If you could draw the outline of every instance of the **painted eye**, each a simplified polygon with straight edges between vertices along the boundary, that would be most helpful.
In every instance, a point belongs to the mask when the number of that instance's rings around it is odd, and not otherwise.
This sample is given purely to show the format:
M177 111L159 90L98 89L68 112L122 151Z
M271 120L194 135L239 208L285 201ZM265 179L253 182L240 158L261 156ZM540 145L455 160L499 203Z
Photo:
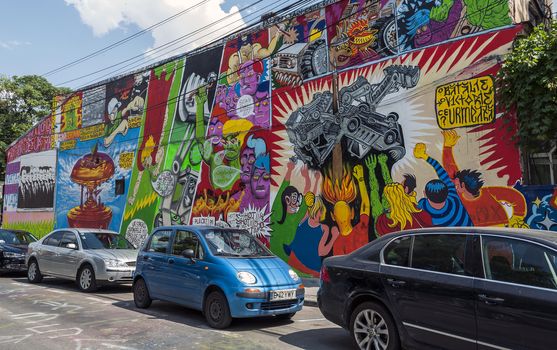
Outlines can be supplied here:
M255 161L255 159L251 158L250 158L248 162L249 164L253 164Z
M270 179L270 175L268 174L264 174L263 177L264 180L269 180Z
M254 175L252 176L253 180L257 180L256 181L261 177L258 175Z

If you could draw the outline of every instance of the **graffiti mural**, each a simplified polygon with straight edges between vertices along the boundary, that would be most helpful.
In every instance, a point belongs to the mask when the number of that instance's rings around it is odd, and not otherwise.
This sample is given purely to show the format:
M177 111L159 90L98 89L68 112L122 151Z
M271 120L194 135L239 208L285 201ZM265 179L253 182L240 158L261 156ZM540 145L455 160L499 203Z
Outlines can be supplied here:
M329 56L331 66L336 69L345 68L390 56L398 53L397 34L395 15L395 0L374 0L370 1L362 0L342 0L326 7L326 13L328 26Z
M495 104L492 78L499 68L499 62L485 58L506 52L516 33L515 29L444 45L341 73L338 77L338 106L334 106L331 78L309 82L294 91L277 91L273 101L273 124L283 124L283 130L275 131L277 154L273 209L271 220L271 250L302 273L317 276L322 257L349 253L376 237L402 229L436 226L493 226L527 227L524 196L513 187L512 176L519 163L518 157L511 158L505 170L494 164L500 159L484 164L479 158L469 159L460 139L464 137L466 145L475 144L477 155L495 143L503 156L508 148L514 148L510 137L490 138L497 123L494 119L504 117ZM455 60L431 61L432 54L445 57L450 53ZM469 112L481 105L476 115ZM300 176L291 176L296 168Z
M200 181L192 210L192 223L218 223L247 229L264 242L268 241L267 225L270 212L269 203L270 185L270 158L267 138L269 133L271 108L270 103L270 87L269 56L278 46L284 35L280 30L269 39L268 31L264 30L228 41L224 47L220 72L213 108L202 147L202 164Z
M300 86L305 80L317 77L327 73L329 69L326 34L326 29L325 12L323 8L300 16L294 17L284 22L274 25L269 29L271 38L281 35L276 52L273 53L271 60L271 71L273 88L277 88L285 86Z
M126 207L122 222L121 231L126 233L126 237L135 244L140 244L146 236L139 234L136 228L145 226L150 227L154 226L160 198L158 194L168 181L168 176L164 170L165 160L169 143L170 131L173 121L174 112L176 108L180 85L180 79L184 65L182 60L177 60L160 66L142 74L136 75L128 105L131 112L137 113L140 128L136 152L132 161L130 185L127 195ZM130 225L134 219L143 221L143 224L136 221L134 225Z
M509 2L497 0L404 0L397 8L397 15L398 39L400 50L404 51L439 43L452 38L463 36L507 25L512 23L509 11Z
M29 231L37 237L41 237L51 231L54 225L53 203L54 199L55 174L57 166L56 159L56 152L51 149L53 145L52 129L54 117L47 117L42 120L26 134L15 142L7 151L7 161L4 194L4 203L2 227Z

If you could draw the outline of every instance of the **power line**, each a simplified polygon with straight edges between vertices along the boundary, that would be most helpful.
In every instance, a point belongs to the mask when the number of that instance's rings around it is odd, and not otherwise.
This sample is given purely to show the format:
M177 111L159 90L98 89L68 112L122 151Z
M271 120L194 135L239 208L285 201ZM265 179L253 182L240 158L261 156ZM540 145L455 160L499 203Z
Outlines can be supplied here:
M206 3L211 0L201 0L200 2L177 13L142 30L122 39L111 44L101 49L95 51L87 55L54 69L47 72L41 75L42 77L46 77L71 67L88 60L112 49L136 38L148 32L177 18Z
M122 72L127 69L132 70L139 67L145 63L153 62L157 62L158 59L171 52L179 49L191 44L200 38L195 38L180 46L163 52L156 56L151 57L148 61L144 61L144 55L135 56L125 61L120 62L118 65L134 58L139 58L129 63L129 64L107 73L85 84L85 86L92 84L96 80L124 73ZM276 6L281 6L291 0L285 0L278 4L272 3L254 12L249 14L244 18L237 19L235 22L228 23L221 27L203 35L206 36L210 35L228 27L230 24L242 21L249 17L257 16L269 7ZM216 21L202 28L198 29L198 31L213 26L220 21ZM242 24L231 29L233 31L242 29L245 26ZM261 21L259 20L248 25L248 27ZM179 38L180 40L175 42L171 46L183 40ZM140 66L135 64L141 62ZM197 31L190 34L196 34ZM220 39L216 41L222 41Z

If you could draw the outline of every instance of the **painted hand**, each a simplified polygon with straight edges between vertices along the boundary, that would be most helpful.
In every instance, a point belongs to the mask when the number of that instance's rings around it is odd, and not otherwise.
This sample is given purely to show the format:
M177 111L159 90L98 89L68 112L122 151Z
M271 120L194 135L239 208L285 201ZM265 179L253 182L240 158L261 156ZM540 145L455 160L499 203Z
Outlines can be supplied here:
M388 160L388 156L386 154L382 153L380 154L379 154L377 158L379 162L379 163L384 164L386 164Z
M454 147L458 141L460 137L456 131L457 130L445 130L441 132L444 138L444 146L447 147Z
M296 164L294 162L290 161L288 161L286 165L287 166L287 170L290 171L292 171L295 167Z
M354 167L353 172L354 177L359 181L363 181L364 179L363 166L359 164Z
M377 158L375 155L371 155L367 157L365 161L366 167L368 168L369 172L373 172L377 164Z
M414 156L419 159L422 159L427 160L428 157L427 152L426 145L423 143L417 143L414 149Z

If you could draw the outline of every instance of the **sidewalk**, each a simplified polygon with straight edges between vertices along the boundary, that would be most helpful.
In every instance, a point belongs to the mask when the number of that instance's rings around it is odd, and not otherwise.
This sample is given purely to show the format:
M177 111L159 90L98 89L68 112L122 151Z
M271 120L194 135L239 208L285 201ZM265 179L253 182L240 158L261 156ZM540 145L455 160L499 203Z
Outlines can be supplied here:
M317 306L317 292L319 288L319 279L315 278L302 278L302 283L304 284L305 288L305 295L304 306L318 307Z

